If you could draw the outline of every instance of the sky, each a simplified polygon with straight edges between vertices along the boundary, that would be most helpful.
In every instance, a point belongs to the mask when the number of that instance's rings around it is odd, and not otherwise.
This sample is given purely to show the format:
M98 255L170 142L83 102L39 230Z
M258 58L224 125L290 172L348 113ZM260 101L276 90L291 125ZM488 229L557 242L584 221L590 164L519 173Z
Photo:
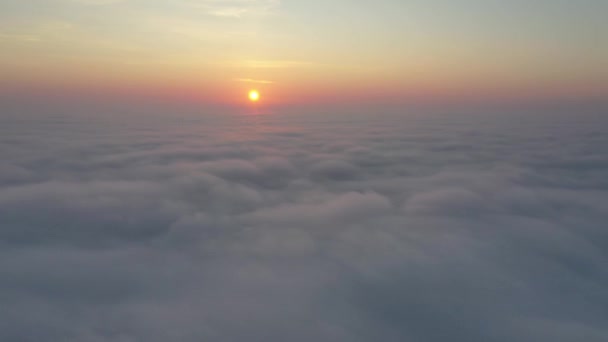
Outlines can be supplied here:
M607 1L525 0L335 0L0 0L0 341L39 342L447 342L608 342L608 43ZM259 89L260 102L248 102L248 92Z
M601 0L566 1L430 0L331 1L253 0L44 0L20 1L0 0L0 90L34 94L70 94L78 92L131 97L136 96L178 98L208 103L236 104L246 100L246 92L253 87L262 90L266 103L301 104L309 103L365 101L388 102L462 100L472 101L495 100L516 101L534 99L598 99L608 93L608 46L605 42L607 3Z

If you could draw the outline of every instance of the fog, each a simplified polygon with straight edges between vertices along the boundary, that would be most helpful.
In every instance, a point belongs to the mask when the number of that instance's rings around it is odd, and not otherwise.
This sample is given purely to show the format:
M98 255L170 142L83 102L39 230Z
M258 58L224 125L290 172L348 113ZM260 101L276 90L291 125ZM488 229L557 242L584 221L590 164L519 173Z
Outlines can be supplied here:
M119 106L78 106L57 108L4 106L0 123L0 341L81 341L102 342L153 341L401 341L424 342L457 341L540 341L608 341L608 117L600 110L475 110L365 109L341 113L330 110L257 110L142 108Z

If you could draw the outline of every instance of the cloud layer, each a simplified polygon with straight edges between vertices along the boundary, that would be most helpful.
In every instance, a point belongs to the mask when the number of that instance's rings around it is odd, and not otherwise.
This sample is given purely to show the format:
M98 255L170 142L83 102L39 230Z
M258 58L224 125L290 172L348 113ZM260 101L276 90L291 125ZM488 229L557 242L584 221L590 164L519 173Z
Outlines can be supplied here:
M224 115L162 112L157 116L115 112L92 116L80 112L38 116L8 115L2 118L0 146L0 340L7 341L295 341L608 341L608 237L606 226L608 219L608 121L599 115L509 114L314 114Z

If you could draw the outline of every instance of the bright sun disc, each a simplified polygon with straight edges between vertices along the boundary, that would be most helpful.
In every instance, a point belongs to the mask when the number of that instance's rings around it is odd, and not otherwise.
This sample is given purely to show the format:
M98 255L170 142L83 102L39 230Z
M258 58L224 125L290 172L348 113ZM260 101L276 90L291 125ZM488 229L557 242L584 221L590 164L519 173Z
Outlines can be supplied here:
M250 101L255 102L259 101L260 97L260 93L256 90L251 90L249 93L249 97Z

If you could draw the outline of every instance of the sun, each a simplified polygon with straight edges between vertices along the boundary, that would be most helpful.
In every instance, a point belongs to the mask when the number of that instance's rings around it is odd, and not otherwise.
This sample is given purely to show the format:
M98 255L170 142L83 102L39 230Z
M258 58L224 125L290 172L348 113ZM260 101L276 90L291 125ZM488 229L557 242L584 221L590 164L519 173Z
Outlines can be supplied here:
M253 102L258 102L260 99L260 93L256 90L250 90L248 96L250 101Z

